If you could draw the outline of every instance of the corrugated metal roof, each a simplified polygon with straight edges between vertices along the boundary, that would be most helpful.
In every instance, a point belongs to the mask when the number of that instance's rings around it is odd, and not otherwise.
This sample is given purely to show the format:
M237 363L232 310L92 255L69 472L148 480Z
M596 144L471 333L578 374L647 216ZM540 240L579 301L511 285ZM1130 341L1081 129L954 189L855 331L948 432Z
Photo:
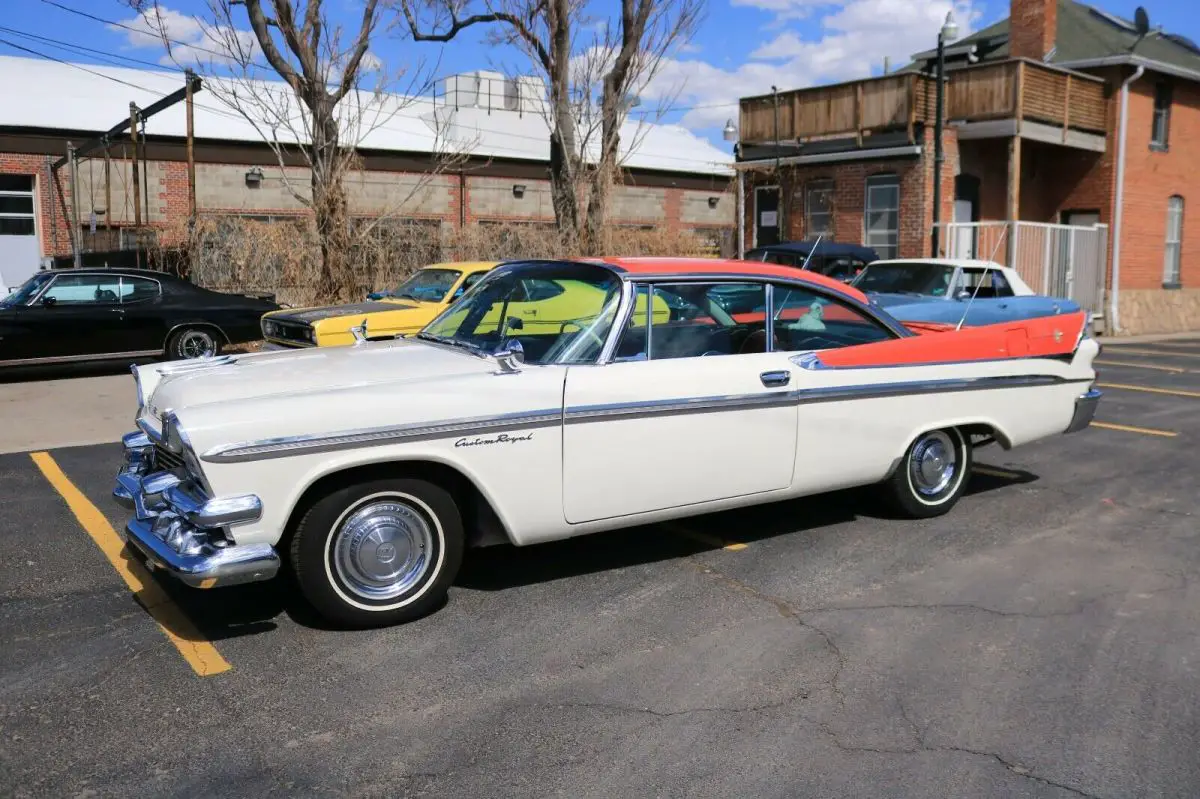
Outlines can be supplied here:
M182 72L142 70L90 64L72 64L34 58L0 56L0 73L7 77L0 84L0 128L24 128L93 133L107 131L128 114L130 101L143 108L185 85ZM541 114L481 108L454 108L432 98L389 95L377 103L369 93L361 93L360 101L369 106L370 129L358 137L360 148L411 153L453 152L495 158L549 161L548 125ZM626 167L694 174L730 176L733 157L679 125L641 123L631 120L622 127L622 153ZM195 135L200 139L261 143L265 132L283 143L295 143L296 137L284 126L272 130L260 121L258 128L220 99L236 92L245 97L248 88L271 93L289 118L296 118L294 97L283 82L242 83L206 77L206 89L196 96ZM184 106L179 103L147 121L148 135L183 137L187 133ZM350 108L350 97L342 104Z

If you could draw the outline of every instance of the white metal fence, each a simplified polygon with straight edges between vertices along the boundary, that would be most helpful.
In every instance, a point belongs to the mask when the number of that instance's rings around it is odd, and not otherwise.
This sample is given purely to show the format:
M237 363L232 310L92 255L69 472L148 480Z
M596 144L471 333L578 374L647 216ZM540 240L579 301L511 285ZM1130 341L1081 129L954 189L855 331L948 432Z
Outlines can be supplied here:
M1014 268L1031 288L1042 294L1070 298L1097 318L1103 316L1107 257L1108 225L1078 226L1029 222L996 221L971 223L950 223L943 225L946 257L990 260Z

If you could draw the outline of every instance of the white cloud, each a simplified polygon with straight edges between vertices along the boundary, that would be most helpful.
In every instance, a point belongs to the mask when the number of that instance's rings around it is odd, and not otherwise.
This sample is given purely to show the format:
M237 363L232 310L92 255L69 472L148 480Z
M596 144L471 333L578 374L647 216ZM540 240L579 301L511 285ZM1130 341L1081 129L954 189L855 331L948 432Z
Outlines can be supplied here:
M772 84L783 90L866 77L879 71L886 55L895 69L908 63L912 54L932 47L947 12L953 9L962 36L969 34L979 17L978 0L843 0L834 4L817 0L731 0L732 5L753 6L775 14L774 24L809 14L812 18L803 28L790 27L755 49L742 65L726 69L699 59L676 59L665 63L653 82L641 93L650 100L678 95L674 105L684 112L680 123L693 130L720 127L729 119L737 120L739 97L769 94ZM816 26L817 36L804 34Z
M121 20L119 25L108 25L109 29L125 35L130 48L166 50L163 38L169 39L169 51L160 56L159 63L229 64L245 60L258 60L260 52L256 38L251 31L222 26L212 26L200 18L162 6L144 11L131 19Z

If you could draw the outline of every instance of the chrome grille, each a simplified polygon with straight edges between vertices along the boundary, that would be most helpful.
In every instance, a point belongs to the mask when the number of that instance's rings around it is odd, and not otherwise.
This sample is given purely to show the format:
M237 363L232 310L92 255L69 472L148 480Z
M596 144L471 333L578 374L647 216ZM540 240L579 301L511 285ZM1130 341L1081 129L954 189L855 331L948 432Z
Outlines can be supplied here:
M309 325L297 322L278 320L270 320L263 326L267 335L274 338L303 346L311 346Z
M154 447L155 457L155 467L161 471L172 471L184 468L184 463L181 456L168 450L162 445L156 443Z

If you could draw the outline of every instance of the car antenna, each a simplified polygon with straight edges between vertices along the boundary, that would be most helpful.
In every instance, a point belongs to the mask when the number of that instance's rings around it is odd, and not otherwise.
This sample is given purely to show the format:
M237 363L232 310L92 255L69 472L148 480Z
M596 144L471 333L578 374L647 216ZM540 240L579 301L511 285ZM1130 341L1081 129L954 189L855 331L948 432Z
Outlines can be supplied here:
M823 234L819 234L813 246L806 257L801 269L802 270L806 270L810 261L819 245L820 241L822 240Z
M964 323L972 303L982 285L983 279L993 269L989 266L985 266L984 271L980 279L967 303L962 316L956 326L955 330L959 331ZM989 263L994 263L995 256L1001 244L1004 240L1007 234L1007 227L1005 227L989 258Z

